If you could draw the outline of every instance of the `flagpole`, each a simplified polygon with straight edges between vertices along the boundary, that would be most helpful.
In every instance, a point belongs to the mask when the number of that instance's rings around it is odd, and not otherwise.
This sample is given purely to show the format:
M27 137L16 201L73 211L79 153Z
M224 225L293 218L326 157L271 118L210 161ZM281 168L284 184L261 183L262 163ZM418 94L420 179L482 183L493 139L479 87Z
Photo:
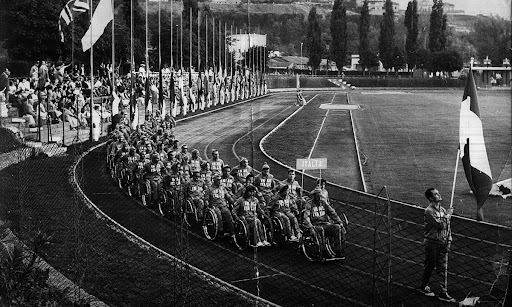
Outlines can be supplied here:
M181 1L182 9L182 10L180 14L180 63L181 75L181 79L183 76L183 11L184 7L183 0Z
M159 1L158 10L158 60L159 78L159 82L158 103L158 107L160 108L161 112L164 110L163 103L164 105L163 92L163 88L162 67L161 46L161 1ZM166 114L161 114L162 119L165 115Z
M112 67L111 65L112 71L112 92L114 91L115 87L115 15L113 15L112 24ZM114 9L114 0L111 0L111 4L113 9Z
M93 141L93 122L92 117L93 109L94 83L93 72L94 74L93 67L93 31L92 16L93 14L92 1L90 1L90 30L91 28L90 35L90 45L91 43L90 50L90 75L91 81L90 79L91 84L90 103L90 130L90 140Z
M145 83L145 101L144 118L146 118L147 112L148 107L150 102L149 97L149 66L150 68L149 61L149 49L148 51L149 46L148 35L149 37L148 20L148 0L145 1L146 6L145 19L145 31L146 35L145 42L145 60L146 64L145 71L146 78Z
M189 10L189 72L191 75L192 69L192 30L192 7L190 7Z
M233 50L234 49L230 48L230 71L231 79L233 76ZM233 39L233 25L232 23L230 30L230 47L232 47Z
M200 17L200 12L198 9L197 24L197 70L199 73L201 68L200 61L200 22L199 15Z
M130 7L130 121L131 119L130 126L134 118L133 118L135 114L134 109L135 107L136 101L134 101L133 88L134 90L134 28L133 30L134 25L133 6L133 0L131 0Z
M216 65L215 60L215 18L213 18L212 21L212 54L213 70L215 76Z
M208 71L208 64L209 66L208 59L208 31L207 27L208 23L208 16L209 15L205 14L205 70Z
M174 66L173 49L173 33L174 29L173 18L173 1L170 1L171 5L170 22L170 50L171 66L172 70L170 71L174 70Z

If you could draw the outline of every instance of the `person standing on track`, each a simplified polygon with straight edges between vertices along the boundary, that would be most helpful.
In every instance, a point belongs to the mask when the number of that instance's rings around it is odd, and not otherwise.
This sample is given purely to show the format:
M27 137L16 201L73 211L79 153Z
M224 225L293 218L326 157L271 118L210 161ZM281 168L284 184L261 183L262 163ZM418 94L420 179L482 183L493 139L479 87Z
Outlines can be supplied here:
M440 284L441 293L438 295L438 299L447 302L457 302L447 292L446 284L447 264L447 253L449 252L452 239L450 225L450 220L453 213L452 207L447 210L440 205L442 198L438 190L434 188L428 188L425 193L426 198L430 201L424 212L424 233L425 259L423 273L419 291L426 296L433 297L435 296L428 285L431 276L434 269L436 269L438 275L442 280Z

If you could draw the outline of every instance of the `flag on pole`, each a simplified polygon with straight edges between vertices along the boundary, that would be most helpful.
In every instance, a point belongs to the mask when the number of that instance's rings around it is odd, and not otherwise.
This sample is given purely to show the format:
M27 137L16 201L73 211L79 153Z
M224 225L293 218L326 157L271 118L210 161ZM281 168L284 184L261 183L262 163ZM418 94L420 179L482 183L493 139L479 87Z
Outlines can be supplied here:
M82 46L84 52L91 48L94 43L99 39L103 33L105 28L114 17L112 2L111 0L101 0L94 12L89 28L81 40ZM91 32L92 34L92 43L91 40Z
M89 4L88 0L71 0L67 2L67 3L60 13L58 26L59 28L59 33L61 38L61 42L64 42L64 35L62 31L62 21L68 26L74 19L74 14L79 13L86 12L89 8Z
M470 187L477 201L477 220L483 220L483 214L481 209L488 196L492 186L492 177L484 140L482 121L481 121L475 84L472 72L470 69L464 92L461 106L460 117L460 125L459 136L461 157L466 177Z

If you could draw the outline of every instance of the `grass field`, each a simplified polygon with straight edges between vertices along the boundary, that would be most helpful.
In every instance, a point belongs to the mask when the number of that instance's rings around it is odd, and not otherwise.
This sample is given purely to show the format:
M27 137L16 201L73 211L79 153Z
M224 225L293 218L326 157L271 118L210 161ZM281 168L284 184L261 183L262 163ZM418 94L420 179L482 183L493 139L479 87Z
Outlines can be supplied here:
M422 193L429 187L437 187L443 195L445 206L449 205L457 156L460 106L462 95L462 90L431 91L424 90L403 92L389 91L372 91L350 92L351 104L358 104L361 108L353 112L356 132L364 162L363 169L370 193L377 193L383 186L387 186L391 198L415 204L422 205L426 202ZM511 177L511 93L503 91L479 91L478 96L487 150L494 182ZM459 163L454 198L455 214L472 218L476 217L476 204L468 186L461 163ZM484 206L486 221L512 226L512 200L490 196Z

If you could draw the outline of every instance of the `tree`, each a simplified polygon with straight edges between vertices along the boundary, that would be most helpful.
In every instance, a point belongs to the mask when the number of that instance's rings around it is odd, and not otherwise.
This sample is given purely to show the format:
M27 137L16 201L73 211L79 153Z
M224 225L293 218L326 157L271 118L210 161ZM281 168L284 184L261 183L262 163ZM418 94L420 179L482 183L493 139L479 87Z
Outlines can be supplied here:
M404 51L399 47L398 46L394 46L392 50L392 64L391 64L397 75L399 69L403 69L404 68L406 63L406 59Z
M428 69L429 66L431 62L430 57L431 59L431 54L429 50L427 49L422 48L417 50L416 59L416 67L422 69L422 73L424 69Z
M385 11L381 23L381 27L379 41L379 57L385 69L389 69L393 67L394 55L393 57L394 39L395 30L394 19L394 14L392 2L391 0L386 0L385 5Z
M407 58L407 62L409 66L409 69L413 69L416 64L416 60L418 47L418 40L417 42L419 32L418 21L419 15L417 11L417 0L413 0L408 3L407 9L405 13L404 23L407 29L407 35L405 47L406 54Z
M321 29L320 25L316 11L316 7L312 7L309 13L308 18L309 28L308 26L307 42L306 46L309 53L309 64L312 68L315 74L320 64L324 50L323 45L321 38Z
M4 46L8 51L9 56L11 60L33 61L36 60L57 60L62 54L60 38L58 31L58 17L64 5L59 1L18 0L14 1L4 0L0 0L0 6L2 9L2 28L4 28L1 34L0 40L4 40Z
M335 0L332 11L330 28L332 39L331 55L331 59L336 62L337 67L339 72L342 72L345 61L347 50L347 25L346 10L344 6L343 0Z
M371 17L369 13L368 0L365 0L363 3L360 15L359 30L359 51L360 60L359 62L364 74L364 71L368 68L372 66L371 63L372 52L370 51L369 38L368 36L370 32L370 19Z
M469 43L475 47L477 54L472 55L481 59L487 56L489 57L494 65L500 65L505 58L511 59L511 39L512 35L511 30L511 21L503 19L499 17L486 17L478 19L474 26L474 30L469 37Z
M447 16L443 12L443 4L442 0L433 0L434 2L430 16L429 44L429 50L432 52L436 52L446 50L446 44L447 40L446 36L447 20Z
M454 50L445 50L436 52L431 55L431 61L430 70L434 72L448 72L450 75L454 71L459 70L463 68L463 63L462 58L458 52Z

